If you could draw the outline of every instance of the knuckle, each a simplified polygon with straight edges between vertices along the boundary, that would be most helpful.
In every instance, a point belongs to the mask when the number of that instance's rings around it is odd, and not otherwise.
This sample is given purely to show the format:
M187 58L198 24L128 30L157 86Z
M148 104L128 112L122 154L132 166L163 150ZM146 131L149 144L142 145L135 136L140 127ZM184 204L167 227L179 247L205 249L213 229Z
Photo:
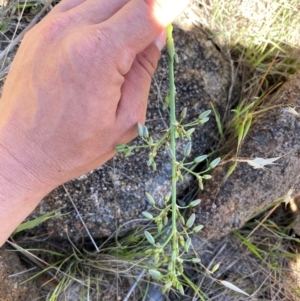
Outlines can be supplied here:
M49 19L51 20L46 20L46 22L42 23L40 27L38 28L39 30L39 36L41 40L47 43L51 43L55 42L56 39L61 36L64 27L66 27L66 23L67 23L66 19L62 17L58 18L56 17L54 18Z
M152 77L154 74L157 67L157 64L159 56L159 51L155 48L157 47L153 47L153 49L146 49L148 50L141 53L137 56L136 60L138 64L145 73L150 77Z
M131 46L127 45L122 44L123 39L119 39L115 38L117 36L116 29L104 23L97 28L97 34L100 44L105 46L105 51L106 55L111 57L116 64L118 70L120 74L125 75L130 69L135 58L135 54L134 47L129 47Z

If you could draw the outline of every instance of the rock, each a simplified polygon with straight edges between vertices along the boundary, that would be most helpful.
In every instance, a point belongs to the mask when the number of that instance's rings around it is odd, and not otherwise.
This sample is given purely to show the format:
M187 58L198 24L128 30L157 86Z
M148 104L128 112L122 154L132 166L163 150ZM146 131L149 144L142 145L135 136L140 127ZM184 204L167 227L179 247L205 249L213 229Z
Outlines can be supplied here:
M290 113L288 108L294 108L299 112L300 100L300 73L298 73L290 78L270 100L271 108L259 117L243 143L239 158L270 158L281 157L273 165L269 165L262 169L256 169L244 162L239 162L234 172L223 185L222 182L232 162L226 163L217 167L212 173L212 179L206 183L205 190L198 195L202 200L201 206L193 209L197 216L196 222L205 226L199 235L209 239L223 236L235 229L239 228L258 211L264 208L270 203L285 197L291 188L293 190L292 197L300 193L299 181L300 159L300 116Z
M170 182L171 166L167 156L163 151L157 155L157 172L151 171L147 166L148 150L142 150L125 159L122 155L118 155L106 164L98 169L66 184L65 186L92 234L96 238L110 235L121 225L126 224L126 229L132 228L141 222L141 212L148 210L149 205L145 196L146 191L152 194L158 204L162 203L163 197L170 191ZM229 88L231 84L231 70L230 65L222 56L213 44L198 27L190 31L185 31L179 28L174 29L174 38L180 63L176 67L175 77L177 88L177 103L178 115L185 106L188 110L187 121L195 119L202 112L209 109L212 102L221 115L226 108ZM42 201L30 218L38 216L50 211L60 208L63 213L70 213L62 218L48 220L44 226L31 230L32 234L39 235L44 233L67 238L66 230L72 239L76 240L87 235L63 187L59 187ZM151 89L146 123L152 136L155 140L168 126L168 113L161 110L164 98L168 91L167 69L167 55L164 51L156 74ZM194 134L192 157L206 153L213 145L217 133L216 122L212 119L203 126L198 128ZM188 187L189 183L185 182L181 189ZM186 145L182 144L181 149Z
M28 274L23 272L27 269L22 265L16 252L5 249L3 246L0 250L0 291L1 293L0 300L5 301L15 301L40 300L38 289L33 281L23 282L29 279Z

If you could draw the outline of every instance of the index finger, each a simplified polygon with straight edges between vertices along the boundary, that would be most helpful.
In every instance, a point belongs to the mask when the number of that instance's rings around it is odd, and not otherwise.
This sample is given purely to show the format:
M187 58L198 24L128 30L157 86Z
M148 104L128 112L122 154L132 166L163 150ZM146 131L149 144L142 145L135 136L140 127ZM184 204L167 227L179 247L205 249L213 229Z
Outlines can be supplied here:
M125 5L107 21L105 26L109 27L108 32L115 38L114 42L119 49L130 49L135 55L141 52L155 40L165 28L170 23L181 13L191 0L132 0ZM103 23L98 26L104 25Z

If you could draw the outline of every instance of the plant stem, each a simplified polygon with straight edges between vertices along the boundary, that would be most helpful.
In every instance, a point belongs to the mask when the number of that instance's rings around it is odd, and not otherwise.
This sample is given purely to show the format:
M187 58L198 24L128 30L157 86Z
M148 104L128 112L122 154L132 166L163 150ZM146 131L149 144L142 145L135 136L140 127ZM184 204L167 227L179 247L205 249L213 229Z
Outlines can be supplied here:
M177 179L176 170L176 147L175 134L177 125L175 105L175 97L176 91L174 77L174 62L175 52L174 41L172 35L173 28L171 24L167 28L167 44L168 56L169 78L169 82L170 104L170 134L171 150L173 155L172 158L172 234L171 232L172 238L172 247L173 251L178 248L177 239L177 223L176 219L177 215L177 208L176 199L177 195L176 190Z

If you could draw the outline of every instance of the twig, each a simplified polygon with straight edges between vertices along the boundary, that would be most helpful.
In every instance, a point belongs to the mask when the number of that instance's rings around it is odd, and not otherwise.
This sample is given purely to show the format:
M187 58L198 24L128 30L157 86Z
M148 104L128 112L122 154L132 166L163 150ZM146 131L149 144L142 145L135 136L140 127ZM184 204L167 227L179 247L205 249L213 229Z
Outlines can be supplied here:
M26 33L37 23L40 18L46 11L50 6L54 0L48 0L42 10L35 16L24 30L0 53L0 61L5 59L8 54L23 38Z
M92 236L85 223L83 220L83 219L77 208L70 195L68 191L65 186L66 185L62 185L66 193L74 208L86 231L97 252L99 252L100 251Z

